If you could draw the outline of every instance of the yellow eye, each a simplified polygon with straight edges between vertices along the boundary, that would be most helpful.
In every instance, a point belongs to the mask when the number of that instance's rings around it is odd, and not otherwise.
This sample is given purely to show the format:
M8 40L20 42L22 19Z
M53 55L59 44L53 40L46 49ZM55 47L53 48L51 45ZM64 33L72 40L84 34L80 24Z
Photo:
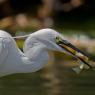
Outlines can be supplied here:
M60 37L56 37L56 43L58 43L62 40L61 39Z

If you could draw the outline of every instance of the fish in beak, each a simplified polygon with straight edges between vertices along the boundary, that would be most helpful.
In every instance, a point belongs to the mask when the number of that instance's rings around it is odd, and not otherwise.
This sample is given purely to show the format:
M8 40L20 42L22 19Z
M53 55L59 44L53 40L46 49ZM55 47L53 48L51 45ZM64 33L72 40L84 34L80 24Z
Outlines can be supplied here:
M90 61L91 61L95 62L95 60L91 59L91 57L90 56L86 54L82 51L70 43L66 40L61 39L60 37L56 37L56 43L62 48L70 54L76 58L80 60L80 66L77 68L73 68L74 72L75 70L77 74L78 73L82 70L81 69L85 68L83 67L85 66L89 69L93 67L91 66ZM78 70L78 68L79 68L79 69Z

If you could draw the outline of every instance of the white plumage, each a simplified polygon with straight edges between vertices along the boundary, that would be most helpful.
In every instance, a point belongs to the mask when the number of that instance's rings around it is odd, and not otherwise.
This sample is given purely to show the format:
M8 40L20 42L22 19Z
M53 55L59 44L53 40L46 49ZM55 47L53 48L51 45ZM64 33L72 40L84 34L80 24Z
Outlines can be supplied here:
M56 45L57 44L52 42L55 41L54 35L55 37L57 32L51 29L44 29L40 30L36 32L29 35L28 36L28 37L25 42L23 52L21 51L20 50L17 46L15 41L12 36L8 33L4 31L0 30L0 76L3 76L15 73L25 73L34 72L42 68L47 64L48 60L48 50L54 50L58 49L56 48L61 49Z
M62 44L58 43L59 41L60 43L60 39L55 39L58 37L65 41L64 42L63 44L68 44L62 35L54 30L50 29L42 29L29 35L23 37L27 37L27 38L24 44L23 51L23 52L18 48L14 39L12 38L17 38L15 37L13 37L8 33L4 31L0 30L0 76L3 76L16 73L27 73L34 72L42 68L47 64L48 60L48 51L58 51L62 52L67 51L63 49L67 47L62 48L60 45ZM16 37L18 38L20 38L20 37Z

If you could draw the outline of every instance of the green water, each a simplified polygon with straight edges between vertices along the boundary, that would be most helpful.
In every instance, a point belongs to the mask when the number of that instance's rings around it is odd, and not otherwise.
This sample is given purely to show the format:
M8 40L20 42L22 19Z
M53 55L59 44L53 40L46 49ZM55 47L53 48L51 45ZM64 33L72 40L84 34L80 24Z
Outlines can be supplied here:
M86 71L82 71L78 76L75 72L73 72L71 68L67 68L62 65L64 64L57 63L60 61L56 61L57 64L55 64L35 73L27 74L17 74L8 76L1 78L0 79L0 95L95 95L95 71L90 70Z

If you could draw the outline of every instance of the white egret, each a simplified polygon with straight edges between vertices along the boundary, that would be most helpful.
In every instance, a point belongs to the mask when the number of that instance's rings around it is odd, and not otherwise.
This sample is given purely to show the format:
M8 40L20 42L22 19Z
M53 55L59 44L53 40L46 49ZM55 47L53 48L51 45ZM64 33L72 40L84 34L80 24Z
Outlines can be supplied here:
M89 57L82 52L66 40L64 38L61 34L52 29L42 29L29 35L24 36L20 36L23 37L27 37L27 38L24 44L23 51L23 52L18 48L14 39L15 38L19 38L21 37L13 37L8 33L4 31L0 30L0 76L4 76L16 73L28 73L37 71L42 68L47 64L48 60L48 51L56 51L65 52L65 51L70 54L74 56L86 64L89 68L91 67L90 64L87 63L88 61L82 58L80 55L87 57L86 59L89 59Z

